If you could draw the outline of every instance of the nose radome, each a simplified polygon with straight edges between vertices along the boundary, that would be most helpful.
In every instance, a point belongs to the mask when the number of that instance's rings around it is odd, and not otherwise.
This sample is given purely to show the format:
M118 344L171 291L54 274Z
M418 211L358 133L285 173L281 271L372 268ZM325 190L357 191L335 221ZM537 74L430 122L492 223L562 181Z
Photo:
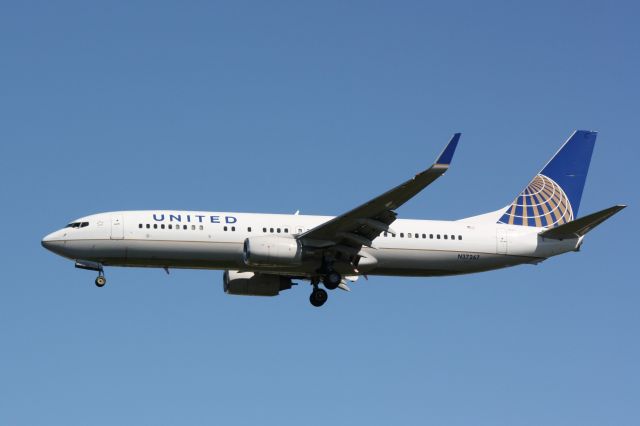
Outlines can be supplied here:
M56 232L54 232L47 235L42 239L41 243L44 248L51 249L54 239L54 234L56 234Z

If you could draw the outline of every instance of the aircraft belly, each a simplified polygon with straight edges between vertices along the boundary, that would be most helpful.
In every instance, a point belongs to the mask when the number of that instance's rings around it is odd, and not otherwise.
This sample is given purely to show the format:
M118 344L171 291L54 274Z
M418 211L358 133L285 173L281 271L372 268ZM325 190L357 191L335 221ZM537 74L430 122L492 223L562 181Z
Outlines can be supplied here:
M298 276L312 275L318 267L316 261L307 261L300 265L285 267L247 267L242 260L243 247L240 242L182 241L131 240L104 240L76 240L66 246L64 255L69 258L91 260L114 266L136 266L242 270ZM499 254L420 249L381 248L370 252L377 262L359 267L359 273L375 275L426 276L453 275L484 271L525 263L530 263L532 259L519 256L503 255ZM351 273L351 269L342 271L345 275Z
M375 251L375 255L378 260L376 267L371 271L371 275L431 276L452 275L478 272L501 268L529 262L528 258L516 256L499 255L494 253L484 253L435 250L380 249Z
M192 268L206 268L215 269L238 268L242 265L242 244L234 242L184 241L131 240L119 241L124 246L121 257L110 257L108 251L96 250L96 257L100 258L104 264L126 266L159 266Z

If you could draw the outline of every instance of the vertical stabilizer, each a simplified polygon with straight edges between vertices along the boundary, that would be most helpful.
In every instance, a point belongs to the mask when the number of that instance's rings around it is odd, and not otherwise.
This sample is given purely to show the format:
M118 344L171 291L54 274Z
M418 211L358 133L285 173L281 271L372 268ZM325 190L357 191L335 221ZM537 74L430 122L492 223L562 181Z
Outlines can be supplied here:
M591 131L577 130L569 138L562 147L516 198L499 219L498 223L527 226L552 228L576 219L597 134Z

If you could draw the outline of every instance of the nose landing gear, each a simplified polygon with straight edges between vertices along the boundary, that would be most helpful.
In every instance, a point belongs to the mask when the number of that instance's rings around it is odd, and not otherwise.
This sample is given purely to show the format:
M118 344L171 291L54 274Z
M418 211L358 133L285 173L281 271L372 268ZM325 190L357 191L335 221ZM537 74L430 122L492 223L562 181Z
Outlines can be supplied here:
M104 275L104 270L102 264L98 262L85 260L76 260L75 265L76 268L94 271L98 272L98 276L95 280L95 285L98 287L103 287L107 281Z
M101 272L95 280L95 285L98 287L103 287L106 283L107 281L105 277Z

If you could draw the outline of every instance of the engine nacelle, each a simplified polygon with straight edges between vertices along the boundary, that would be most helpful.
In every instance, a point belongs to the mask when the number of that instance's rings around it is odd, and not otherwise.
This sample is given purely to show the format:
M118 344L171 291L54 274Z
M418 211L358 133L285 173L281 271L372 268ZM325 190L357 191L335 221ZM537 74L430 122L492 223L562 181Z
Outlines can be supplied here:
M227 271L224 272L223 280L225 293L233 295L270 296L277 296L281 290L289 290L292 286L291 278L272 274L258 274L251 272Z
M243 259L245 264L249 266L284 266L299 265L302 261L302 248L299 242L295 239L290 237L268 236L257 236L245 239L243 250Z

